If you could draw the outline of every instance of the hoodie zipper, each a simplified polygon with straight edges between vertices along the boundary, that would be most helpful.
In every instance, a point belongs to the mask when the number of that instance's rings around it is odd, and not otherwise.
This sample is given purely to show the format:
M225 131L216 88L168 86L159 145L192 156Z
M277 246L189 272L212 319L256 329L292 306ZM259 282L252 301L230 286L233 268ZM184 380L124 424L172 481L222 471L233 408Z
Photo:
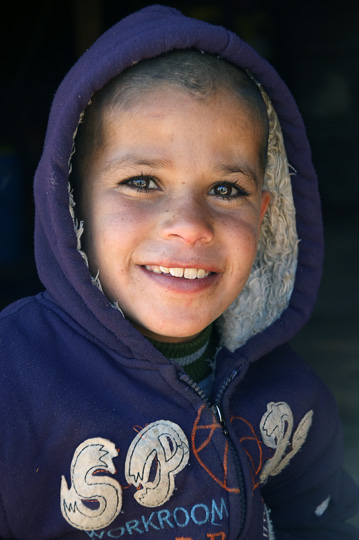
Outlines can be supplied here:
M246 513L246 502L242 469L239 457L232 441L230 437L226 422L220 405L223 396L227 388L236 376L239 370L233 370L232 372L225 380L222 384L215 398L214 404L212 404L204 393L194 381L186 374L181 374L180 379L188 385L202 400L213 413L221 426L223 434L228 442L232 454L234 458L236 469L239 488L241 495L240 500L241 512L240 527L238 537L238 539L243 529Z

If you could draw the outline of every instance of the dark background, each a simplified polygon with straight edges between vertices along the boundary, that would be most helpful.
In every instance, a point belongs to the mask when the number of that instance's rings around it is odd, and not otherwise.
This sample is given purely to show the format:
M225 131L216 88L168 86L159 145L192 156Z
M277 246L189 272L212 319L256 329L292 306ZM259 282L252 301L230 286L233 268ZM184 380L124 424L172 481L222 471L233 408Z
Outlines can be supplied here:
M226 26L238 33L274 65L293 93L304 118L319 179L323 210L326 244L324 275L317 305L310 322L292 343L321 375L334 392L342 415L347 446L346 464L359 482L359 320L358 255L359 218L358 205L359 195L358 168L359 146L359 4L345 1L245 1L198 1L161 2L179 9L188 15ZM7 2L6 15L2 12L0 23L0 100L1 111L0 134L0 309L15 299L41 290L33 259L33 221L32 178L41 153L49 110L53 96L60 81L82 52L105 30L124 16L151 2L103 0L33 0L25 3Z

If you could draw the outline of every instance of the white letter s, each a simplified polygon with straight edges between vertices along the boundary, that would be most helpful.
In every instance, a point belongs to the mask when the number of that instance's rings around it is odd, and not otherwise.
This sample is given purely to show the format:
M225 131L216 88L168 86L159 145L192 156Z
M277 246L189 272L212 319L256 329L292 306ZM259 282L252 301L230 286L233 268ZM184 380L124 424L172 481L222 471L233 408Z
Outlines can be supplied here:
M65 477L61 478L61 510L64 518L74 527L84 530L95 530L103 528L110 524L120 512L122 504L122 492L121 487L117 481L107 476L94 476L96 472L100 470L115 474L115 470L112 459L117 457L118 453L113 443L103 438L93 438L85 441L77 447L71 463L71 486L69 490ZM91 508L84 504L84 500L90 500L97 503L98 508Z

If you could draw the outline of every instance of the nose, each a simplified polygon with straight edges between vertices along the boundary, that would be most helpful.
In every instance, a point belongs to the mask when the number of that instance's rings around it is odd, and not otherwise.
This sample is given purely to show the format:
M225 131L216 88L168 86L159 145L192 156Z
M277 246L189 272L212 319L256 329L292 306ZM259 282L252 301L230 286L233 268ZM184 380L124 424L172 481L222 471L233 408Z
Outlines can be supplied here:
M164 209L160 227L161 227L161 237L170 239L175 238L180 239L187 244L208 243L213 239L214 233L210 210L205 203L197 201L193 198L186 197L183 197L167 201L167 207Z

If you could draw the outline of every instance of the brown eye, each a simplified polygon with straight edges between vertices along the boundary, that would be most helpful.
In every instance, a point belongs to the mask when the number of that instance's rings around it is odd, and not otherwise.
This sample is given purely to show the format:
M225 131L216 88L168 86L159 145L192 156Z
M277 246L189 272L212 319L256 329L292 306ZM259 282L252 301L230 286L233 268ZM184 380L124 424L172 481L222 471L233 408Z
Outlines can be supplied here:
M149 186L149 180L144 178L137 178L131 180L131 185L136 188L148 188Z
M215 187L214 190L215 195L226 197L231 196L233 192L233 187L229 185L225 185L223 184Z
M138 176L134 177L128 178L119 183L120 186L124 186L138 192L142 192L146 193L150 191L154 191L158 189L157 183L152 177L142 176Z
M209 192L209 195L225 200L231 200L243 197L248 197L249 193L236 183L228 182L222 182L214 185Z

